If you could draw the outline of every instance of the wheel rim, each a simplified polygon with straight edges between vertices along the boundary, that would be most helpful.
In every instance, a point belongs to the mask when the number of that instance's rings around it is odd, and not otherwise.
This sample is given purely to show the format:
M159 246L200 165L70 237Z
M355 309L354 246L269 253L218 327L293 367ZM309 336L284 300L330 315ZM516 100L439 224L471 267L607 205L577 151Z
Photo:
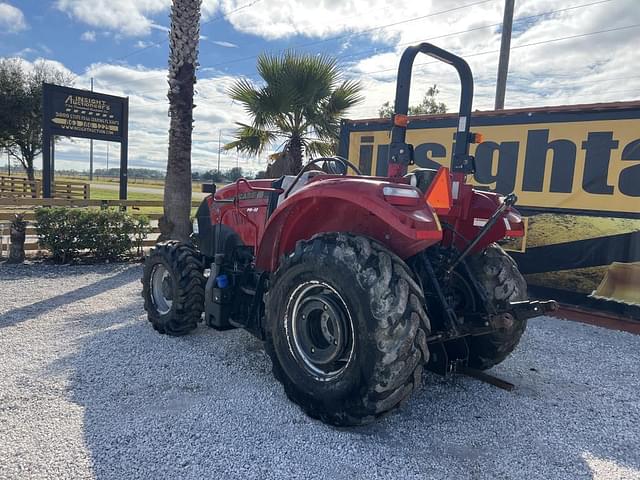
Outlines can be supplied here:
M159 264L154 267L151 276L151 296L154 305L159 314L163 315L169 312L172 306L173 290L173 280L165 265Z
M354 351L354 332L352 318L344 300L333 287L323 282L307 282L296 289L290 298L287 309L286 327L289 346L298 364L308 373L319 380L326 381L336 378L344 372L352 360Z

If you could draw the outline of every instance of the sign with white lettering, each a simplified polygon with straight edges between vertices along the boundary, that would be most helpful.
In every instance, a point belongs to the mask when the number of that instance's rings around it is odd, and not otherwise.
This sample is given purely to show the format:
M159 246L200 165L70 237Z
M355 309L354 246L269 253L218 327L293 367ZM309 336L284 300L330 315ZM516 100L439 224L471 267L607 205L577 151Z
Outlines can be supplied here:
M44 93L45 111L45 123L51 134L95 139L100 140L120 141L123 136L123 128L127 99L119 97L53 85L45 84Z
M127 199L128 123L128 98L115 96L84 90L44 83L43 88L43 116L42 120L43 142L43 196L47 198L51 197L51 186L53 175L55 136L76 137L107 141L120 142L120 199Z

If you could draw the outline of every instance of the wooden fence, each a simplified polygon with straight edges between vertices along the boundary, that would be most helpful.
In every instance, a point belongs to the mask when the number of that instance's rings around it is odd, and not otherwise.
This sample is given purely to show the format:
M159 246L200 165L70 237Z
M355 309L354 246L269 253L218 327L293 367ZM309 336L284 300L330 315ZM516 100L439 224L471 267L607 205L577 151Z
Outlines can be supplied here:
M30 180L26 177L10 176L0 176L0 198L42 198L42 182L40 179ZM64 181L66 182L53 182L52 187L52 196L57 199L90 199L90 183Z
M160 210L164 203L160 200L99 200L54 198L50 199L34 198L10 197L4 198L0 197L0 257L4 255L4 251L8 251L9 237L9 226L16 213L22 213L27 223L25 251L36 251L41 250L37 240L37 234L35 224L35 208L42 207L53 207L60 206L78 208L126 208L129 214L135 217L144 216L151 220L150 233L143 243L146 247L154 245L160 232L157 222L162 214L158 212L143 212L140 208L153 207ZM192 206L197 207L201 202L192 202Z

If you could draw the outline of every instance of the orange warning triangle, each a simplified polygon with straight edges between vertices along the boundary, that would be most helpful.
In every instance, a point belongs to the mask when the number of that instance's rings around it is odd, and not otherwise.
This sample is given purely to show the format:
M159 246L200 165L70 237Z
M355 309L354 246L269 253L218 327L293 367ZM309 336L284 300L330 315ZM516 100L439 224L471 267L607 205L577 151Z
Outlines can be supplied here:
M452 201L451 180L449 168L445 167L441 167L438 171L435 177L425 195L425 202L431 206L437 214L447 214L452 207Z

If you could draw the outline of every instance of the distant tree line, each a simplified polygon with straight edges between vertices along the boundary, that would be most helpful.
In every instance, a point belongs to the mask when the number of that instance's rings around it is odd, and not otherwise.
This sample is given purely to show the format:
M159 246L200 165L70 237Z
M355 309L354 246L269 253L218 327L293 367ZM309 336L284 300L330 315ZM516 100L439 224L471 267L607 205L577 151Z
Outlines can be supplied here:
M250 172L246 172L240 167L234 167L230 169L222 171L210 170L203 172L192 172L192 179L195 181L207 181L217 183L233 182L242 177L249 179L258 178L262 178L264 177L255 176ZM264 172L257 172L259 174Z
M250 179L255 177L251 172L246 172L240 167L235 167L225 170L219 171L212 169L203 172L199 171L193 171L191 175L193 181L211 181L217 183L233 182L242 177ZM148 179L153 179L164 180L166 173L161 170L142 168L128 168L128 176L133 178ZM97 169L93 172L97 176L119 178L119 168L111 168L109 169ZM265 172L258 172L259 175ZM265 177L256 177L260 179ZM75 172L76 175L80 172ZM86 172L81 172L86 175Z
M163 180L165 177L165 172L160 170L145 168L128 168L127 171L128 176L131 177L149 179L156 179ZM112 168L106 169L102 168L94 169L94 175L98 176L109 177L119 177L120 173L120 168ZM83 173L87 174L87 172L83 172Z

